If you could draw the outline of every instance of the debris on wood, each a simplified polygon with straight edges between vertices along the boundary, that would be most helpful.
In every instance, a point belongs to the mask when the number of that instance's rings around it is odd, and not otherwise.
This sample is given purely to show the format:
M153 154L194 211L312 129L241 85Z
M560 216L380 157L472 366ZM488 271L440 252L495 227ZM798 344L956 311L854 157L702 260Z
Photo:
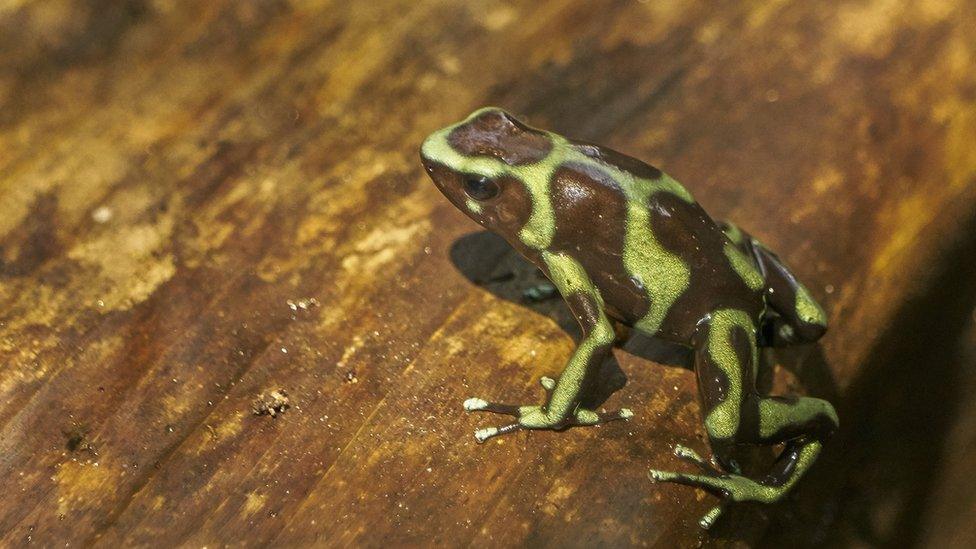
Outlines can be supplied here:
M70 452L86 452L93 456L97 457L98 453L94 446L87 438L88 429L79 427L74 427L68 430L63 430L62 433L66 438L65 448Z
M319 301L315 297L311 298L303 298L296 300L287 300L286 303L292 311L307 311L315 307L319 306Z
M285 390L281 389L277 389L259 396L252 404L252 410L253 414L258 416L267 415L274 417L282 413L290 407L289 398Z

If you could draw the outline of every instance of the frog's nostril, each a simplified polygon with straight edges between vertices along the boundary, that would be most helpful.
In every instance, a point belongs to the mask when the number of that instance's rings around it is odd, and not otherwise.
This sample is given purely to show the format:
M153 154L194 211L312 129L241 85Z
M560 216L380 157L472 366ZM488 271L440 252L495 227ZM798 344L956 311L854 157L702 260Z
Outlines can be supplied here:
M420 159L422 164L426 172L431 175L433 174L433 168L432 164L428 158L421 152Z

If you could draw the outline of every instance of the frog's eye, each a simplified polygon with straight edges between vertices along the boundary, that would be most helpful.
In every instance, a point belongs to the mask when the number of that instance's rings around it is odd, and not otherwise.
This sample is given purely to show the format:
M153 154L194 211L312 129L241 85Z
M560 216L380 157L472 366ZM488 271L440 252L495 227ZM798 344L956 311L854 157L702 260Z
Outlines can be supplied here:
M473 199L481 201L487 200L493 198L499 194L499 187L497 183L491 179L480 175L465 175L462 182L464 192Z

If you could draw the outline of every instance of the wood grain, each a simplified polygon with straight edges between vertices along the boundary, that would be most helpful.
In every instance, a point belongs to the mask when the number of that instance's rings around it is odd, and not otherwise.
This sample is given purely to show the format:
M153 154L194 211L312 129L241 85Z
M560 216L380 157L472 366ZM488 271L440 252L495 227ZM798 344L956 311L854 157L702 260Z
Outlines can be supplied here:
M858 388L890 342L905 338L906 299L928 295L964 249L976 204L976 7L964 1L724 2L384 2L61 0L0 5L0 483L9 495L0 507L1 544L192 545L677 545L758 542L776 515L748 509L714 538L700 533L694 521L715 501L691 489L650 484L648 467L680 466L669 453L674 442L704 450L693 373L634 341L615 354L627 382L605 405L634 409L634 421L559 433L523 433L479 447L470 434L493 418L465 416L459 404L472 395L522 402L541 399L538 376L557 372L574 346L559 305L525 306L517 297L533 276L503 249L458 248L476 227L437 193L419 168L416 148L427 133L484 104L499 104L542 126L645 158L681 180L716 218L730 218L764 240L797 271L830 313L831 329L820 346L778 356L774 387L830 395L847 411L872 404ZM828 464L832 486L803 486L802 500L836 501L851 472ZM291 406L275 418L251 414L255 398L283 388ZM807 525L837 520L817 504ZM501 282L478 281L470 272L501 274Z

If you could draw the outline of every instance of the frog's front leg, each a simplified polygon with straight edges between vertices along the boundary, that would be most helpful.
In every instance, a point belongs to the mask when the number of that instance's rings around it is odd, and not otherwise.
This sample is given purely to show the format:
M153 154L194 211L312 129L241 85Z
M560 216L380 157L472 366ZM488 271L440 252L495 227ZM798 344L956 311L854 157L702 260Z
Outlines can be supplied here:
M511 415L517 418L516 422L508 425L477 430L475 436L480 443L494 436L512 432L521 429L560 429L571 426L588 426L631 417L632 413L626 409L611 413L601 413L581 408L579 404L582 391L588 378L600 365L611 349L615 338L614 328L605 314L602 298L581 265L569 255L544 252L542 256L551 279L565 298L572 313L581 325L584 336L558 379L542 378L541 382L547 394L547 402L543 405L518 406L493 403L477 398L468 399L464 405L465 410L490 412Z

